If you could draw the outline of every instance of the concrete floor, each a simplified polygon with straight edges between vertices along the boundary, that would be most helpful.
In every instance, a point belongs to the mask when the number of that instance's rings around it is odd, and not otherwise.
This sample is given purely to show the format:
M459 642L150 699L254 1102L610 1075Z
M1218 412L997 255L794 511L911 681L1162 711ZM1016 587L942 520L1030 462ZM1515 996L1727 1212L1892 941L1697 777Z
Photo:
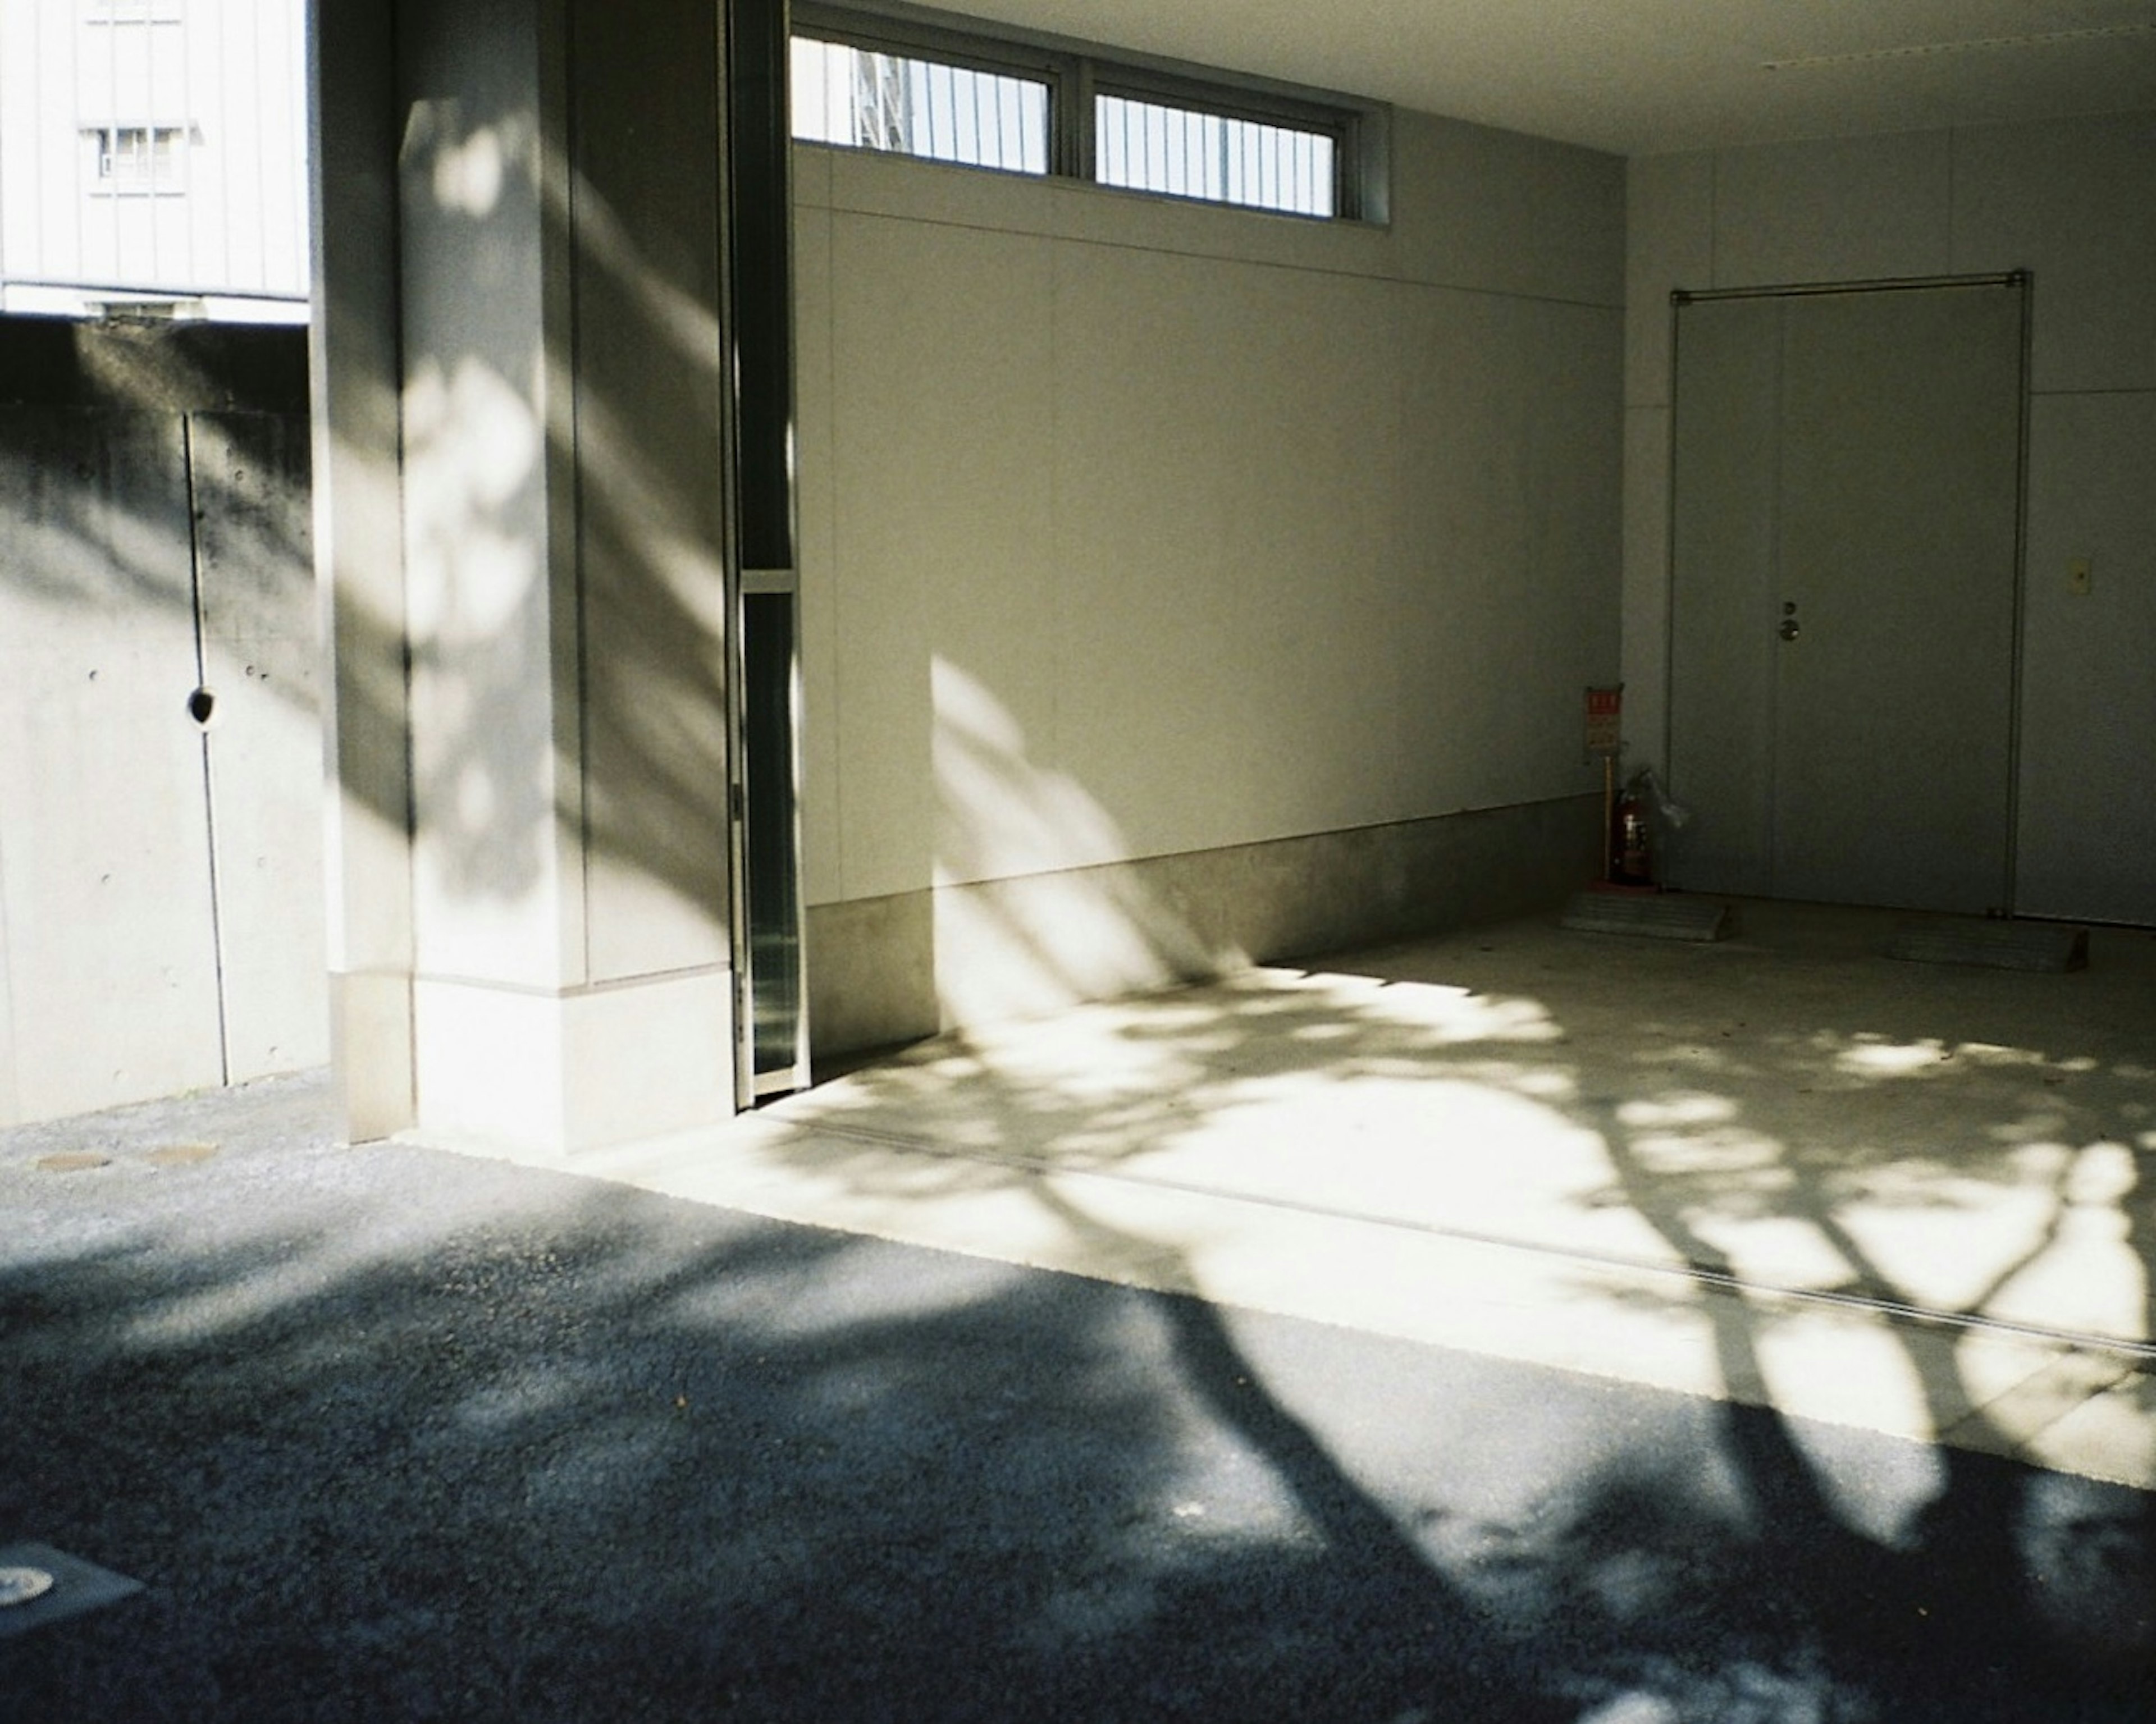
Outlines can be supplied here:
M2025 1458L2094 1477L2156 1486L2156 935L2097 929L2087 970L2052 975L1887 960L1891 913L1750 902L1738 906L1734 937L1710 946L1562 931L1553 917L1387 947L919 1046L714 1131L580 1157L578 1170L705 1203L1741 1402L1833 1423Z
M0 1133L0 1547L50 1547L143 1583L133 1597L64 1619L0 1615L0 1720L110 1719L1142 1719L1693 1724L2156 1719L2156 1567L2146 1316L2155 1083L2149 940L2099 932L2088 972L2049 977L1887 964L1879 918L1747 906L1743 937L1710 949L1588 938L1531 922L1098 1008L873 1064L721 1129L537 1169L417 1143L339 1148L318 1078Z

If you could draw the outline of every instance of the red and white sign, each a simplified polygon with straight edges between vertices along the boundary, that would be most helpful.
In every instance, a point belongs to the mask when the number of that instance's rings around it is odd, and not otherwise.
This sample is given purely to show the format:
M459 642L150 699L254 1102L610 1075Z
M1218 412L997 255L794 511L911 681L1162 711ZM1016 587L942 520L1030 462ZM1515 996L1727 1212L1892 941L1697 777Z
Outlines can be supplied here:
M1622 685L1604 687L1589 686L1585 691L1585 744L1588 755L1614 757L1620 750Z

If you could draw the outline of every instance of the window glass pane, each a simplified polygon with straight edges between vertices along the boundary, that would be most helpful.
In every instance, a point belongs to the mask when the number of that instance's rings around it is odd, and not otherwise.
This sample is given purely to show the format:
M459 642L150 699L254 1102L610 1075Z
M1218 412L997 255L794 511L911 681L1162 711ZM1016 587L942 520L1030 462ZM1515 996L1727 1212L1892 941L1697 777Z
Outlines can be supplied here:
M182 152L187 141L187 128L175 126L116 126L90 128L83 136L94 158L96 189L105 192L162 192L182 190L183 179Z
M1045 82L795 36L792 45L793 132L797 139L868 148L973 166L1045 175L1048 166L1049 88Z
M1307 215L1331 218L1335 213L1335 139L1324 133L1235 118L1158 103L1103 95L1096 100L1096 178L1102 184Z

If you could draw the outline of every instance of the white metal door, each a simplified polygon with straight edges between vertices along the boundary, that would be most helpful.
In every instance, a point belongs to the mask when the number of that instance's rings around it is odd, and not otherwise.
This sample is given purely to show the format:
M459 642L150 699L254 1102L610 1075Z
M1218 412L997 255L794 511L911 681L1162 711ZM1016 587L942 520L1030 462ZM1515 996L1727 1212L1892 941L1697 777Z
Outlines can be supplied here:
M1975 913L2011 907L2012 752L2021 444L2023 291L2019 280L1694 300L1679 309L1671 627L1671 785L1697 817L1672 861L1672 880L1691 889Z

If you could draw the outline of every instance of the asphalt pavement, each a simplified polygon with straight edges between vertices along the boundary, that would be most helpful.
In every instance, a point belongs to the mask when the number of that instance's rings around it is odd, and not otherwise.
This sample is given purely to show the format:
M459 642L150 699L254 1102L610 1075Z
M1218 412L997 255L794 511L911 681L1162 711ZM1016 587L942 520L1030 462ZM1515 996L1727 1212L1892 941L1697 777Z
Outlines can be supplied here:
M1177 1720L1743 1724L2156 1719L2156 1515L2146 1494L1979 1455L1169 1294L769 1220L588 1178L403 1145L339 1147L320 1079L292 1080L0 1135L0 1550L40 1547L140 1585L69 1613L64 1593L0 1610L0 1718L27 1724L235 1720Z

